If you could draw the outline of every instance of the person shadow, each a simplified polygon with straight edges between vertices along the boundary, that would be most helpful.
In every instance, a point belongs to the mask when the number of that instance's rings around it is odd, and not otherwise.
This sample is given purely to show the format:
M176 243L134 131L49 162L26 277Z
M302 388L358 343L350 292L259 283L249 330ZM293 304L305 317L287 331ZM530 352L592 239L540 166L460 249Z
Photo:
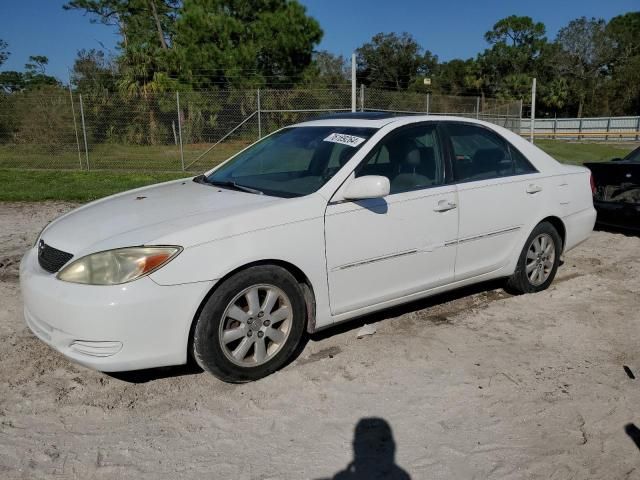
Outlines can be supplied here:
M344 470L340 471L333 476L331 480L410 480L409 474L395 463L396 447L390 425L383 418L371 417L360 419L355 428L353 443L353 461L348 464Z

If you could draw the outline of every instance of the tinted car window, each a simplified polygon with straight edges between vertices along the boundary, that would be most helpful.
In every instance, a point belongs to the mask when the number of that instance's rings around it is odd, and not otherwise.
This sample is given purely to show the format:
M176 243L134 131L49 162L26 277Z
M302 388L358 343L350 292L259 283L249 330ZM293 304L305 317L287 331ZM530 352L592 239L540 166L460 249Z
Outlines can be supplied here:
M453 154L453 167L455 178L459 181L474 181L520 174L535 172L534 168L522 154L497 135L486 128L467 124L447 124L446 129L452 144Z
M529 161L525 158L523 154L516 149L510 145L508 145L509 150L511 157L513 161L514 174L518 175L521 174L533 173L537 171Z
M261 140L240 153L212 173L207 178L207 182L214 184L230 183L260 191L268 195L287 197L295 197L309 194L319 189L358 151L375 132L374 128L366 128L329 126L317 127L292 127L283 129Z
M627 155L624 159L628 161L639 162L640 162L640 147L638 148L637 148Z
M431 125L422 125L405 129L382 140L369 154L356 170L356 177L368 175L380 175L385 176L389 179L391 187L391 194L444 184L444 171L441 150L435 126Z

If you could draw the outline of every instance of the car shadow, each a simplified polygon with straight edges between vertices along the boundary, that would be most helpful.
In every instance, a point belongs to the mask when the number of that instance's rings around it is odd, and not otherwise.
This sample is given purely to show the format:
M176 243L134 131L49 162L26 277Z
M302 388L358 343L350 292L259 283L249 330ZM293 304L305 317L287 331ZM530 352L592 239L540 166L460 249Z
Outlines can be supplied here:
M512 294L504 290L505 284L504 280L499 279L484 282L468 286L404 304L392 307L346 321L332 326L310 335L310 340L314 341L321 341L338 334L345 333L360 328L366 324L370 324L398 317L402 315L423 310L465 298L475 294L489 292L498 290L496 299L512 297ZM438 323L443 323L439 317L434 319Z
M394 318L408 313L415 312L434 307L465 298L475 294L489 292L498 290L494 296L495 300L509 297L512 295L504 290L504 280L497 279L472 285L386 309L337 324L312 334L306 334L282 369L288 366L299 358L309 341L320 342L333 336L361 328L364 324L370 324ZM176 366L155 368L142 370L119 372L105 372L106 375L124 382L135 384L141 384L166 378L186 376L199 374L204 372L191 358L188 364ZM447 322L446 315L435 315L430 319L436 323L443 323Z
M640 237L640 229L635 229L616 226L605 225L596 223L594 230L599 231L616 234L620 234L624 235L628 237Z
M121 381L134 384L141 384L161 379L193 375L203 373L203 370L194 362L190 362L185 365L172 366L130 371L116 372L103 372L107 375Z

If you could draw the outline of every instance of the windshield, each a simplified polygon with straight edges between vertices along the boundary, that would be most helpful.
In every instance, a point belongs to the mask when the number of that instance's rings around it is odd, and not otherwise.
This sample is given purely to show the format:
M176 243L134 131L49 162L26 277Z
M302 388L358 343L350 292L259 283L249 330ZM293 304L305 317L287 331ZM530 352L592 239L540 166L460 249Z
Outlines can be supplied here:
M292 127L281 130L261 140L236 156L207 177L206 182L281 197L294 197L307 195L316 191L326 183L367 141L375 133L375 129L367 128L325 126L321 127Z

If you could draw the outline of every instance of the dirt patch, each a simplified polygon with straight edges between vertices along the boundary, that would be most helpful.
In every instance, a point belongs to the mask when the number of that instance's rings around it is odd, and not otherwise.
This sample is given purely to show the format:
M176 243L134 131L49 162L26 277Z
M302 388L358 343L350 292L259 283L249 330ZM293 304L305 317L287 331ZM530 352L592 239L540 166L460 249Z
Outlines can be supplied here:
M556 281L545 293L511 297L495 283L466 289L383 312L312 337L297 360L270 378L247 385L227 385L193 368L183 367L108 375L74 365L35 338L24 325L17 278L19 259L45 223L73 206L65 203L0 204L0 478L163 478L306 479L329 478L352 462L355 425L389 425L395 450L395 462L413 478L640 478L639 460L640 390L637 378L640 367L640 238L596 231L588 241L566 255ZM374 323L378 333L358 340L355 336L362 322Z

